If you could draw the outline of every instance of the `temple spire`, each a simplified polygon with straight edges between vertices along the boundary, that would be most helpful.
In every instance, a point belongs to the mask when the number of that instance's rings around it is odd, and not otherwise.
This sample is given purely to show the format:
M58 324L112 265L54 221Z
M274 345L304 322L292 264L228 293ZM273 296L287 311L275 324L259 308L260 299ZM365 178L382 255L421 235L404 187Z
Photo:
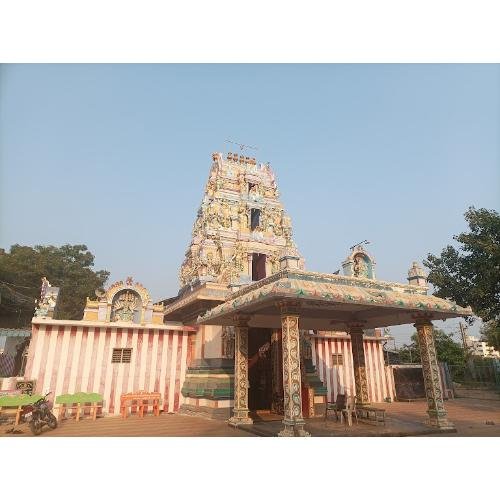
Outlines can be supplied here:
M212 156L212 163L202 202L197 214L192 233L192 240L187 250L180 272L180 281L181 289L186 286L208 281L228 284L245 283L256 281L279 271L284 248L294 248L298 268L304 268L304 261L296 249L292 237L292 227L291 220L280 201L275 176L269 164L258 163L255 158L236 153L228 153L225 159L221 153L215 152Z

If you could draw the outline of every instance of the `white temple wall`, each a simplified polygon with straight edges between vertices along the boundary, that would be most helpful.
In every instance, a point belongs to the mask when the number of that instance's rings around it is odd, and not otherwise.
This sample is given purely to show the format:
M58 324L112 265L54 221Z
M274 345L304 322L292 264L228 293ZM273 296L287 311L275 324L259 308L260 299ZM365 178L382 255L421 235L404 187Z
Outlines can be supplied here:
M203 351L201 357L205 358L220 358L222 355L222 326L216 325L205 325L201 327L204 329L203 334L203 342L204 340Z
M86 322L68 322L52 320L45 320L39 324L33 324L33 331L25 374L25 380L36 380L36 392L40 394L51 391L50 400L61 394L81 392L96 392L103 396L104 405L103 412L112 415L120 414L120 394L142 390L161 393L161 409L166 412L176 412L183 401L181 390L187 366L192 356L189 350L189 335L194 334L191 328L171 329L162 326L154 328L105 326ZM111 363L112 348L132 348L130 363Z
M328 400L334 402L338 394L355 395L355 387L351 343L349 337L335 336L322 336L320 337L311 337L313 360L320 378L327 388ZM384 402L385 398L390 397L394 401L394 391L392 378L388 377L383 354L382 345L380 340L365 338L363 343L365 355L368 389L371 402ZM333 354L343 354L343 365L334 364Z

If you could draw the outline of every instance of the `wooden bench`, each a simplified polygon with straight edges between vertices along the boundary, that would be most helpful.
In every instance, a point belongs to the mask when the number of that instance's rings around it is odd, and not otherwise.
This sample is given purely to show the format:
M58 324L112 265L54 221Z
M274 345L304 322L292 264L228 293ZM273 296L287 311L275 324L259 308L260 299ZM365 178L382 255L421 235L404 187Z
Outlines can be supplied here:
M98 409L103 407L102 400L103 402L103 398L100 394L94 393L77 393L75 394L66 394L57 396L56 401L58 413L58 421L62 420L65 416L67 410L72 411L72 416L75 416L77 422L80 420L80 415L85 413L88 409L93 421L96 420Z
M138 392L122 394L120 398L120 411L122 418L126 418L128 413L127 408L131 407L131 411L138 408L140 417L144 417L144 410L148 410L149 406L151 406L155 416L159 416L160 400L161 394L157 392L138 391Z
M380 423L385 426L385 409L378 408L369 406L358 406L356 409L356 413L358 418L369 422L375 422L377 426Z
M0 396L0 414L6 414L14 416L15 423L16 427L19 423L22 411L23 406L34 403L42 397L41 395L16 394L14 395L6 395Z

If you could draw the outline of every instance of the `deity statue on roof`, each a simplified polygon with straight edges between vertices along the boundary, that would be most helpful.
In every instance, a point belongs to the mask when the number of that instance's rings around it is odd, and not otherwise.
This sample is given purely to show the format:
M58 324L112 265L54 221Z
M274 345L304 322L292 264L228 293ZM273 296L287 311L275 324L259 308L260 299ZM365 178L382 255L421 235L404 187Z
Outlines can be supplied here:
M137 308L139 302L138 298L131 290L125 290L115 298L112 310L112 317L111 321L126 321L128 322L133 321L134 315Z
M245 204L244 203L240 203L238 207L238 214L239 226L240 230L247 230L248 228L248 210Z
M363 278L375 279L375 261L371 255L360 245L351 248L351 253L348 257L342 264L343 270L345 275Z
M253 201L256 201L261 198L262 195L260 185L258 184L253 184L249 190L249 199Z
M356 277L365 277L366 275L367 270L367 266L362 255L361 254L357 254L354 258L354 265L353 269L355 278Z

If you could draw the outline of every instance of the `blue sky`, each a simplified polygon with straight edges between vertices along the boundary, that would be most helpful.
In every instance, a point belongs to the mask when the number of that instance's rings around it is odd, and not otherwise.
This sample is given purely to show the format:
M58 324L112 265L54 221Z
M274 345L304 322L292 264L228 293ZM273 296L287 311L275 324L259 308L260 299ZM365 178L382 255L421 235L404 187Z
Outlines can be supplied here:
M111 270L111 281L132 275L152 291L155 300L177 294L178 274L207 177L213 151L235 150L223 141L229 139L258 147L257 159L273 166L286 209L292 217L295 239L310 270L329 272L337 270L353 244L368 238L369 250L376 258L378 279L404 281L411 262L440 251L459 232L466 229L462 213L471 205L499 210L500 197L500 65L272 65L3 65L0 69L0 246L6 248L13 244L86 244L96 257L96 268ZM397 329L404 341L411 330Z

